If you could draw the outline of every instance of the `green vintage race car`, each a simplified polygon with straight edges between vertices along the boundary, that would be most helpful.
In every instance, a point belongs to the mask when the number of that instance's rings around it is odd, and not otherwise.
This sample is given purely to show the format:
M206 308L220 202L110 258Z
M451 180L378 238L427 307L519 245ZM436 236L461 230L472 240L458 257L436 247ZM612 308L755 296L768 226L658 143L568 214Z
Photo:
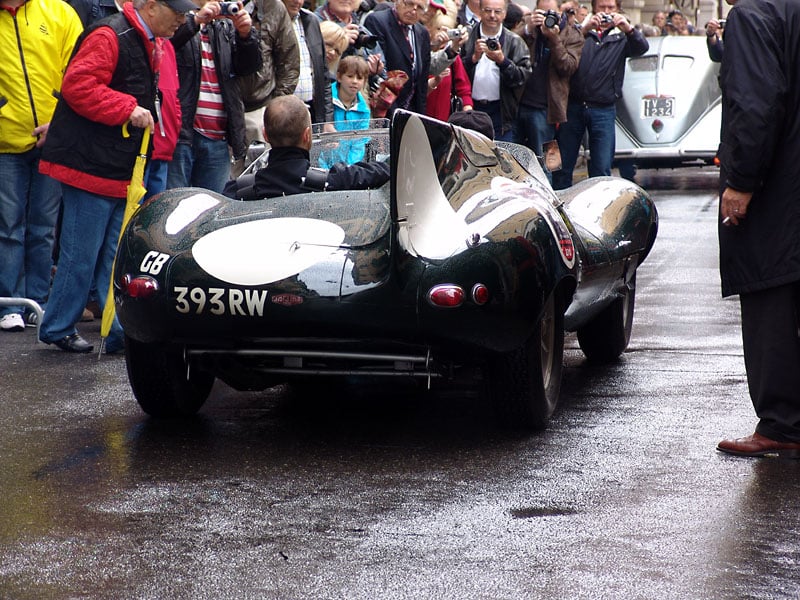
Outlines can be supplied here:
M318 378L411 378L430 386L449 386L467 371L481 373L487 395L504 421L518 427L543 428L556 407L560 389L565 329L576 332L585 355L596 361L614 360L627 348L632 324L637 270L657 238L657 210L645 192L630 181L610 177L586 180L556 195L535 156L525 147L492 141L477 133L409 112L396 111L390 128L319 135L312 150L312 161L323 163L343 145L361 144L368 159L391 161L391 181L378 190L321 192L245 202L195 188L173 189L152 199L137 211L121 239L113 280L117 312L126 334L126 364L134 393L143 410L155 417L189 415L201 408L216 377L239 390L263 389L284 382L305 384Z

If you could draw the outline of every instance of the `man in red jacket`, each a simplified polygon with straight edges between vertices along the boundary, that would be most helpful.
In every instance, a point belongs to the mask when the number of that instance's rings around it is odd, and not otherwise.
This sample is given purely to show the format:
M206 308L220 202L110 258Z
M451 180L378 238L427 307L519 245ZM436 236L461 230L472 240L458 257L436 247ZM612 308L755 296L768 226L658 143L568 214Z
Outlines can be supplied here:
M162 107L158 91L160 71L164 57L163 39L171 36L185 20L185 12L198 8L188 0L135 0L123 6L123 12L95 23L82 37L65 73L62 90L43 150L40 171L62 182L63 194L63 215L59 264L40 331L41 340L69 352L89 353L94 347L80 336L75 327L82 313L93 278L101 291L107 289L121 225L127 191L145 127L150 127L159 136ZM121 326L115 321L105 349L111 354L124 347ZM106 301L101 292L101 305Z

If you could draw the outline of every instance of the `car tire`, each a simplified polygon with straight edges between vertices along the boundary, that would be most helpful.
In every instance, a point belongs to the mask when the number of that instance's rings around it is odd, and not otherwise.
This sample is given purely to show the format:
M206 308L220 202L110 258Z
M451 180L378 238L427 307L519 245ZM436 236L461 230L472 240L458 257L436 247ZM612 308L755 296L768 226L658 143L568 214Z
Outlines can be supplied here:
M153 417L161 418L184 417L193 415L200 409L210 394L215 378L212 374L202 371L188 368L181 351L163 344L155 344L141 343L126 336L126 362L129 380L135 397L143 411Z
M546 302L543 313L533 333L522 347L510 352L493 356L489 361L486 384L488 394L501 423L509 427L536 430L545 428L558 403L563 369L564 330L563 323L564 314L555 293Z
M636 278L635 273L630 281L624 285L621 296L616 299L596 317L585 326L577 330L577 338L582 351L591 362L600 363L607 363L616 360L627 348L630 340L632 328L635 302Z

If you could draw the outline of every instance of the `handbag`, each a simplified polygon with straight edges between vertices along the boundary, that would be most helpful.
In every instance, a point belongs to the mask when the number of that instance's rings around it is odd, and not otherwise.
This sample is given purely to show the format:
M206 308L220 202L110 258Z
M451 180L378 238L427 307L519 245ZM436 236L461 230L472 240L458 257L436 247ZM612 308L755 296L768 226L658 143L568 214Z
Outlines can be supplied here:
M462 98L458 96L456 91L455 84L455 73L454 69L451 69L450 78L451 76L451 83L450 106L450 114L462 111L464 106Z

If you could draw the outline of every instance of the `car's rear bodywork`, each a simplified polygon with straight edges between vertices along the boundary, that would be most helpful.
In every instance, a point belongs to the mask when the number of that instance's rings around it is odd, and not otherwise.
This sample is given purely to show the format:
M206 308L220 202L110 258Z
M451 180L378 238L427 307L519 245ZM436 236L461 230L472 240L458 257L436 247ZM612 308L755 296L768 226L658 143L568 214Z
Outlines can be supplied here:
M114 278L117 311L129 341L127 356L132 385L143 408L153 414L189 412L203 404L165 401L143 373L155 354L191 381L192 373L208 378L219 377L237 389L260 389L282 381L304 381L313 376L354 375L421 378L430 383L455 378L461 365L480 365L523 348L541 327L543 315L555 311L560 336L564 325L576 330L593 321L635 281L635 270L654 242L657 220L654 206L640 188L623 180L608 178L585 182L557 198L530 152L520 146L497 147L483 136L399 110L393 120L391 134L369 131L368 156L391 155L392 182L377 190L313 193L248 202L234 201L201 189L174 189L153 199L136 213L120 244ZM325 137L315 148L315 157L337 138ZM172 371L161 376L160 385L175 385Z
M650 49L644 55L627 59L622 98L617 102L616 143L615 159L627 159L642 167L669 167L712 164L718 148L721 120L721 93L718 82L719 65L710 60L704 37L690 36L649 37Z

